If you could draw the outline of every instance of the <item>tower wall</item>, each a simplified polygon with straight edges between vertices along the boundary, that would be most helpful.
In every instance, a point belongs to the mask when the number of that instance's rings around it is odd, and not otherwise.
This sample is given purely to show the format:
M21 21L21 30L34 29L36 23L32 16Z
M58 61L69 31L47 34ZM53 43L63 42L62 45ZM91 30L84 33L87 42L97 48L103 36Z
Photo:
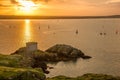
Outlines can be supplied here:
M27 53L30 53L39 49L37 47L37 42L29 42L27 43L26 44L26 49Z

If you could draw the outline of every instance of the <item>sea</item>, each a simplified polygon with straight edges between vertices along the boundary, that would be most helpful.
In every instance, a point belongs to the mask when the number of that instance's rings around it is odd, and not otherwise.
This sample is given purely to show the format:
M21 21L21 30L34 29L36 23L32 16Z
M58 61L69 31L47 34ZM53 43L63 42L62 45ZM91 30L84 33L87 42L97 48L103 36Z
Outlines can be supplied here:
M88 73L108 74L109 75L120 76L120 18L103 18L99 19L95 18L97 19L30 19L0 19L0 53L6 55L10 54L14 52L21 47L22 47L26 46L26 42L37 42L38 44L38 48L43 51L56 44L63 44L70 45L74 47L79 49L87 55L92 56L92 58L87 60L84 60L80 58L75 62L73 61L63 62L63 61L56 63L48 63L48 66L54 67L54 69L49 69L50 73L45 76L49 77L53 77L59 75L63 75L71 77L81 76L82 75Z

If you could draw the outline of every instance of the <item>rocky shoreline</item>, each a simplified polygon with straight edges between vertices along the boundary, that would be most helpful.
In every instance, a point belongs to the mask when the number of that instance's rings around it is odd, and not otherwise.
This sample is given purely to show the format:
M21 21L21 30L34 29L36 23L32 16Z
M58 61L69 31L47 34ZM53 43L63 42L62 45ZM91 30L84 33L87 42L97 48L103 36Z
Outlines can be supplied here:
M4 55L0 54L0 80L47 80L45 79L50 80L79 80L93 80L91 79L87 79L87 77L91 77L94 78L99 77L103 78L104 75L100 76L99 76L96 74L91 74L83 79L84 75L80 77L75 78L71 78L63 76L59 76L52 78L46 78L45 73L47 74L50 72L46 69L48 68L47 63L51 62L54 63L54 62L56 63L60 61L66 61L77 60L79 58L85 59L89 59L92 57L86 55L80 50L69 45L61 44L57 44L44 51L37 49L35 50L36 45L32 45L32 49L30 46L29 48L34 50L27 51L27 47L24 47L20 48L10 55ZM120 78L118 79L118 78L110 77L111 80L113 79L116 80L120 80ZM103 80L107 80L106 76ZM35 44L37 43L32 43ZM53 67L48 67L51 68ZM30 44L31 46L31 43Z
M42 68L44 72L48 74L50 72L48 71L47 70L47 64L45 64L50 62L55 63L56 63L60 61L73 61L79 59L77 58L88 59L92 58L90 56L86 56L82 51L69 45L61 44L57 44L44 51L40 50L36 49L38 50L33 51L28 54L26 51L26 47L23 47L17 50L13 53L10 55L20 55L24 57L25 58L23 62L27 62L23 64L26 65L24 66L28 65L33 68Z

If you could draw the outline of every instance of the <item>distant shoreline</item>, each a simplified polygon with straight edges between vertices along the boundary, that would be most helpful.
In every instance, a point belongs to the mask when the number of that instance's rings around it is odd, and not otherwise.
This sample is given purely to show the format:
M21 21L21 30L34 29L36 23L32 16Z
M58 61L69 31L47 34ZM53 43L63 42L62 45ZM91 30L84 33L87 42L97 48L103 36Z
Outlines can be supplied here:
M120 18L120 15L116 15L104 16L21 16L7 15L0 15L0 19L95 19L108 18Z

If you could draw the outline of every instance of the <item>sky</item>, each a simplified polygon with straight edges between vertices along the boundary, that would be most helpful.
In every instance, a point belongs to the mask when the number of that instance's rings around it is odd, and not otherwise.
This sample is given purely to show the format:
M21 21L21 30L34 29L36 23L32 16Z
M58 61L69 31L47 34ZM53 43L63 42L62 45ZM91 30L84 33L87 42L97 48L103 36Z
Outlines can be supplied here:
M120 15L120 8L119 10L120 4L120 0L0 0L0 15L32 15L49 16L96 16L113 15Z

